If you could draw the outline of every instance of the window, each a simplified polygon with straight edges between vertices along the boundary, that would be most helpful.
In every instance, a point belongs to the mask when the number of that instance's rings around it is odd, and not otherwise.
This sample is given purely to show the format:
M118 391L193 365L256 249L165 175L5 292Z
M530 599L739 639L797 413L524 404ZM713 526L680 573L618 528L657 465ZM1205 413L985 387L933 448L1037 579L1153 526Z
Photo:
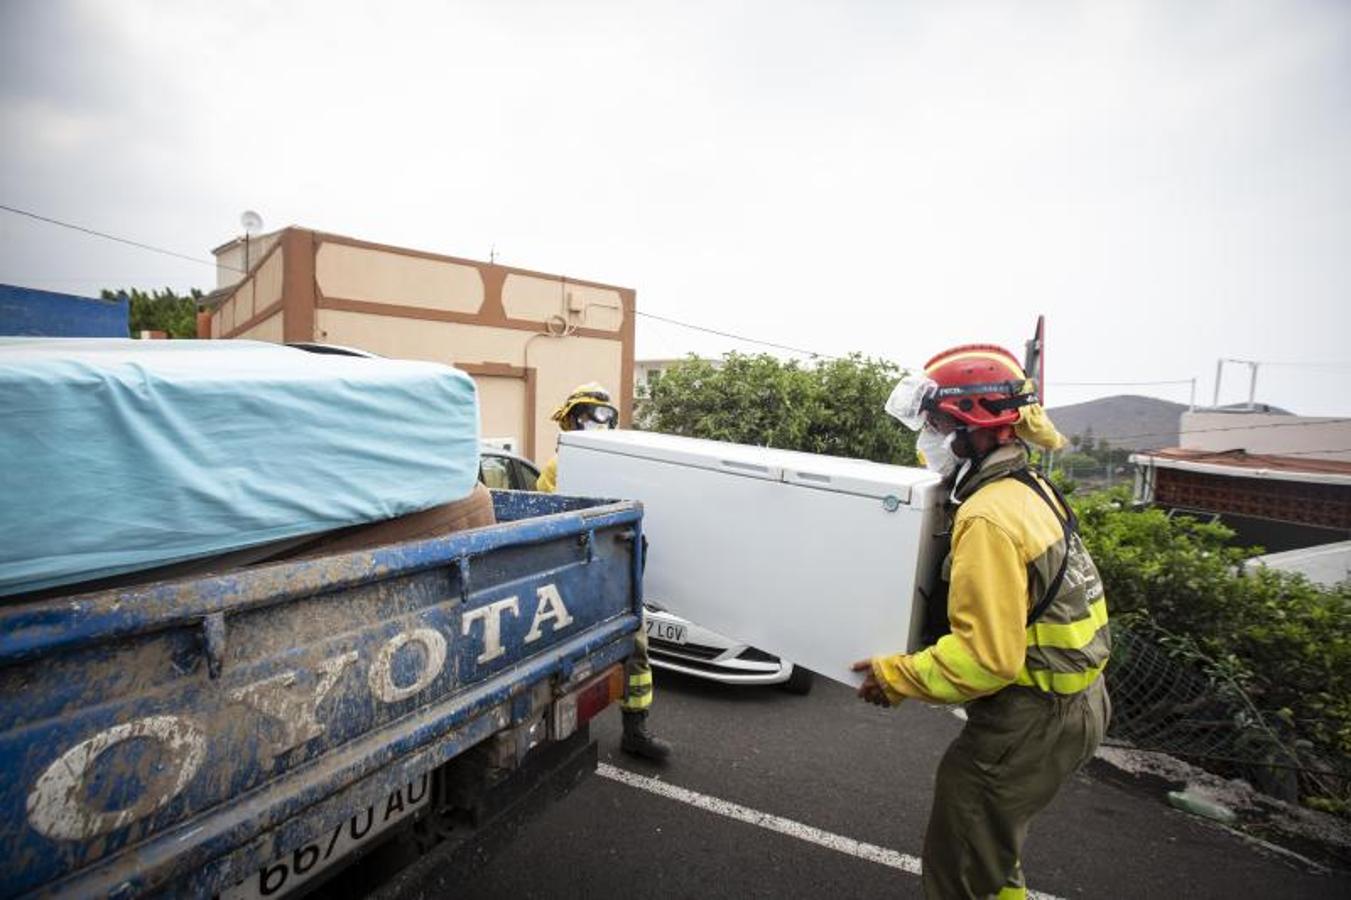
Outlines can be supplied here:
M485 455L480 458L479 475L479 480L489 488L500 489L513 489L509 467L510 461L501 457L489 455Z

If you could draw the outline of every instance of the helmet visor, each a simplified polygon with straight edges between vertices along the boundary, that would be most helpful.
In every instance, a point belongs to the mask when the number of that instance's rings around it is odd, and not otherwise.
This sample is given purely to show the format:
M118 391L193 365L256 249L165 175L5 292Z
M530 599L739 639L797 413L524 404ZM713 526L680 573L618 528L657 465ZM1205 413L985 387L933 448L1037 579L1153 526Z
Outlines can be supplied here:
M932 399L937 389L937 385L933 380L922 374L905 376L897 383L885 405L886 412L897 419L906 427L913 431L918 431L924 426L928 408L932 407Z

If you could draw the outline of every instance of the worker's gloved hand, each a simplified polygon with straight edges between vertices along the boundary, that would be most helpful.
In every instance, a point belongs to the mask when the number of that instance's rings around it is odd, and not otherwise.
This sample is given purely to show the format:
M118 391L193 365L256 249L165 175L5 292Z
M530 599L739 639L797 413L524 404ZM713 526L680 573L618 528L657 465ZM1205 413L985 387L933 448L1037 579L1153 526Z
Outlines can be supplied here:
M876 678L872 668L871 660L867 659L852 663L851 670L855 672L868 672L857 691L857 695L862 699L876 705L885 707L890 705L886 695Z

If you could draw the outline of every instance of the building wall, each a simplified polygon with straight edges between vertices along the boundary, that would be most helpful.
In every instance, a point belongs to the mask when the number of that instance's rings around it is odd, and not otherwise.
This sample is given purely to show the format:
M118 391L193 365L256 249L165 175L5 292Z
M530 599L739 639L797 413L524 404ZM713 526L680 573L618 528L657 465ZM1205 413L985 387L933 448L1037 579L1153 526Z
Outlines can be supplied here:
M1291 416L1257 413L1196 411L1183 413L1181 417L1182 448L1216 452L1241 448L1253 454L1287 455L1294 454L1310 459L1351 460L1351 422L1345 419Z
M513 439L517 452L542 463L553 453L557 430L549 414L577 384L598 380L615 394L624 425L631 420L633 381L634 294L633 290L289 228L278 235L264 262L212 313L208 331L211 337L321 342L351 346L388 356L456 364L474 377L480 389L484 437Z
M1340 530L1351 530L1351 486L1335 484L1213 474L1160 467L1154 470L1153 502L1161 507L1200 510L1222 514L1231 514Z
M278 312L240 333L236 337L240 339L274 342L283 342L284 328L284 313Z
M211 337L231 336L244 337L244 332L252 332L264 320L273 318L280 307L283 288L284 254L276 244L258 261L252 274L238 283L232 295L213 312Z
M217 264L216 281L217 289L232 286L243 280L248 269L252 268L277 242L281 233L276 232L249 238L247 255L245 251L245 241L240 238L218 247L214 252Z

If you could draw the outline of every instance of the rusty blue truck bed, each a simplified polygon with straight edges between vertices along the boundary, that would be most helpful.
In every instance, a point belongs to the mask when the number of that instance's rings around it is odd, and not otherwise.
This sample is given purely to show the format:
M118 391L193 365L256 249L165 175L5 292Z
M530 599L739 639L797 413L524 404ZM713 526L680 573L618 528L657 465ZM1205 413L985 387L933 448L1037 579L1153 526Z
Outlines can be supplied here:
M494 491L498 524L441 538L234 571L227 574L0 606L0 896L277 896L311 886L360 843L426 810L433 779L466 750L488 748L496 777L520 763L534 746L564 739L615 696L616 665L630 652L641 609L641 509L640 504Z

